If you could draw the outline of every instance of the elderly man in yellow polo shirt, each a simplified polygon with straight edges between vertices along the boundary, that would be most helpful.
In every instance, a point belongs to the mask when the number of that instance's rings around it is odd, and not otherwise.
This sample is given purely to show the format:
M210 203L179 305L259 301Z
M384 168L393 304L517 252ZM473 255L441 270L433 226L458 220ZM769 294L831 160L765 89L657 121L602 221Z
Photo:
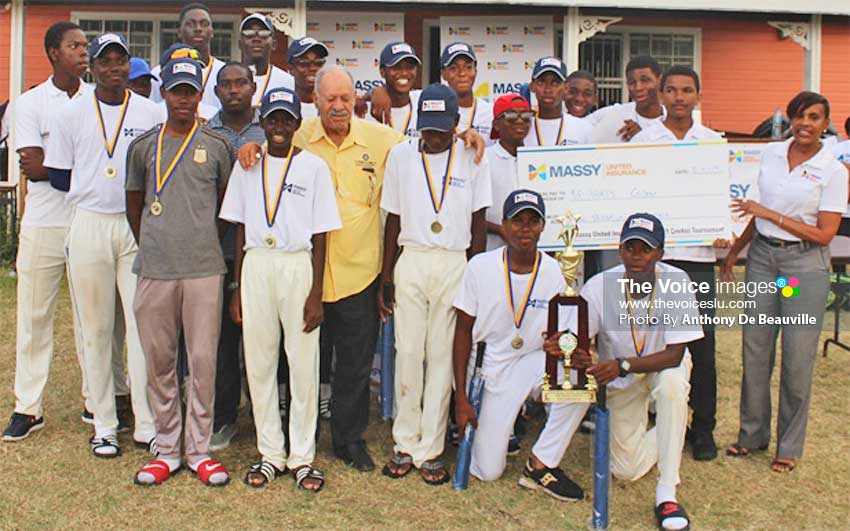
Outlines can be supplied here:
M407 137L385 125L354 118L355 93L353 79L348 71L330 64L318 72L316 84L316 102L320 117L304 121L294 138L295 145L324 159L330 168L343 228L327 234L323 290L324 322L336 352L332 397L332 436L335 455L361 472L373 471L374 465L362 437L368 425L369 399L369 377L377 336L378 318L376 302L382 253L380 200L386 159L391 148ZM239 158L244 167L256 163L259 147L249 143L240 150ZM480 136L472 132L464 134L467 145L478 150L478 161L483 153L484 143ZM285 196L281 206L286 209Z

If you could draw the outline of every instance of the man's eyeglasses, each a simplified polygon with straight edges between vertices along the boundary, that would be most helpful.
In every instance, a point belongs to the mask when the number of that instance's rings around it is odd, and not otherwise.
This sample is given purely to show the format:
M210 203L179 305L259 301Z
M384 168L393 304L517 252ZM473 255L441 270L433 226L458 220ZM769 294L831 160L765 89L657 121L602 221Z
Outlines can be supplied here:
M297 60L293 62L294 66L301 68L306 68L313 67L320 68L324 66L326 62L326 58L316 58L318 59L309 60L305 59L301 60Z
M242 38L252 38L254 37L267 38L272 36L272 31L267 29L246 29L241 31Z
M534 111L514 111L510 110L502 113L499 117L509 122L514 122L520 120L527 122L531 122L534 116Z

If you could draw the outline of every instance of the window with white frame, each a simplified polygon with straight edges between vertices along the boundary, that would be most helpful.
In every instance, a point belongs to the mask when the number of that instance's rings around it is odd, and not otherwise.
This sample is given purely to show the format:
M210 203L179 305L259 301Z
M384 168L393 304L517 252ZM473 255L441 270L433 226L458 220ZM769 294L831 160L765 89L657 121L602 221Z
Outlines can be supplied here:
M108 13L77 12L72 14L72 20L80 25L89 40L101 33L110 32L119 34L127 38L132 57L140 57L148 61L153 66L158 64L161 53L177 40L177 14ZM211 43L211 54L215 57L227 61L238 55L238 15L231 16L213 16L214 37Z
M630 27L611 26L608 32L598 34L580 44L579 51L579 62L582 69L592 72L597 79L600 107L616 103L623 103L629 100L625 77L625 67L630 59L640 55L649 55L656 58L663 71L675 64L689 66L700 72L700 57L701 33L698 28L680 28Z

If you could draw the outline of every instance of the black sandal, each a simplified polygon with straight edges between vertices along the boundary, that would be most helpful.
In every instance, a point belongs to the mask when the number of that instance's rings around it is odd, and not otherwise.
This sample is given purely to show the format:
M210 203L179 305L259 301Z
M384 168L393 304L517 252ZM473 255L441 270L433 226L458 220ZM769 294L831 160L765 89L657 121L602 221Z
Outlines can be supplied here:
M100 438L94 436L89 439L90 447L95 457L109 459L118 457L121 453L121 449L119 445L117 435L109 434L104 437Z
M285 474L287 470L280 470L268 461L264 460L251 466L244 479L245 484L253 488L262 488L264 487L273 480ZM262 479L258 484L251 481L253 479Z
M402 453L395 453L389 462L383 467L382 472L383 475L392 479L397 479L402 478L409 474L414 469L412 456ZM395 470L390 466L395 465ZM407 468L401 468L408 464Z
M688 515L683 506L676 502L668 501L667 502L663 502L656 506L655 513L658 527L660 531L668 531L668 529L663 526L663 522L670 518L683 518L688 522L686 526L675 531L688 531L690 528L690 520Z
M323 474L321 471L309 465L304 465L294 470L294 478L299 489L302 490L316 494L323 489L325 482ZM312 479L320 481L318 488L315 489L304 486L304 481L307 479Z
M450 475L444 463L439 459L424 461L420 468L420 475L425 483L435 486L447 483L450 479ZM437 476L439 479L429 479L429 475L433 476L442 471L442 475Z

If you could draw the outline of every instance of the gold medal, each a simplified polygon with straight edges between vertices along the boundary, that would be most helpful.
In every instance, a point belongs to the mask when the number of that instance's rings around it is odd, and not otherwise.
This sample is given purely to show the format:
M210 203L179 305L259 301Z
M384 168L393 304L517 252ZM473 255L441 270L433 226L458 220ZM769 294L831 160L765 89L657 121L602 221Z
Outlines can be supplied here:
M289 150L287 154L284 170L280 178L279 185L273 197L273 189L268 181L268 154L264 152L261 168L262 189L264 204L264 212L268 229L271 231L276 219L280 206L284 189L285 189L289 171L293 160L294 144L290 144ZM270 234L263 240L267 248L274 248L276 244L276 240Z
M267 235L264 239L263 241L266 247L270 249L274 249L276 245L276 240L273 236L269 235Z
M455 151L455 143L453 140L447 160L446 167L443 177L441 191L439 197L431 173L429 164L425 152L421 150L421 161L430 198L435 215L439 215L445 200L447 192L451 182L451 174ZM431 233L438 234L443 230L443 225L436 219L430 226Z
M110 166L107 166L104 171L104 174L106 178L110 179L114 179L117 175L117 171L114 167Z
M515 349L518 350L522 348L524 344L524 341L521 336L517 335L517 336L513 338L511 342L511 346Z
M169 182L172 175L182 159L185 152L195 136L198 129L198 124L196 121L189 133L183 141L174 158L163 174L162 167L163 139L164 138L167 124L163 124L157 136L157 142L154 161L155 175L154 201L150 207L151 215L158 216L162 215L163 207L159 198Z
M150 213L154 216L159 216L162 214L163 210L162 203L159 202L158 198L156 198L150 207Z
M126 89L118 123L110 142L107 135L105 123L100 109L100 105L96 95L93 93L94 102L95 104L96 114L102 135L105 149L108 161L107 166L104 171L104 176L108 179L114 179L117 175L117 171L111 164L112 158L118 142L128 107L128 103L130 99L130 91Z
M430 226L430 230L435 234L440 234L443 229L443 228L442 224L438 221L434 221Z

